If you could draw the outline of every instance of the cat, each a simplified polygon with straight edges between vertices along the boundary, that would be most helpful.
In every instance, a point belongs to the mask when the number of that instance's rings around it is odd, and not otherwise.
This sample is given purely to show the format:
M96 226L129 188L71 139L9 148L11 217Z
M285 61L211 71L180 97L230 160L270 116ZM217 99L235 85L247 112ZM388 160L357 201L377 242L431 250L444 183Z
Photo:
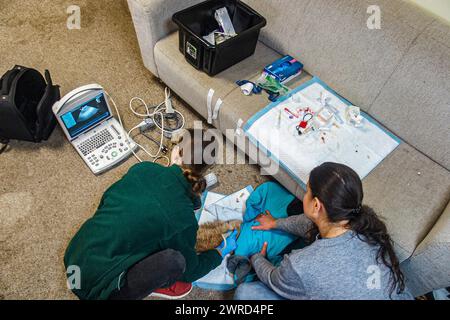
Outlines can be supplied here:
M197 234L197 240L195 250L199 253L207 251L214 249L220 245L224 241L224 237L228 232L236 229L239 233L242 221L238 220L233 220L229 221L218 221L210 222L200 225Z

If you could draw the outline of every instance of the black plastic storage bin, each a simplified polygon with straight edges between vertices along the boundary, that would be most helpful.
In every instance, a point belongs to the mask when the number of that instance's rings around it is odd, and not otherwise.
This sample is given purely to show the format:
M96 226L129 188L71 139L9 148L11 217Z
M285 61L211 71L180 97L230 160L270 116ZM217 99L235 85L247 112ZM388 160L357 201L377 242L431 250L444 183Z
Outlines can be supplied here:
M243 60L252 55L255 51L260 31L266 24L266 19L259 14L247 5L238 0L209 0L173 14L173 21L179 26L179 49L189 63L193 65L197 69L205 71L208 75L213 76ZM227 8L229 14L236 32L237 36L215 46L203 39L204 36L217 29L219 26L214 16L215 11L223 7Z

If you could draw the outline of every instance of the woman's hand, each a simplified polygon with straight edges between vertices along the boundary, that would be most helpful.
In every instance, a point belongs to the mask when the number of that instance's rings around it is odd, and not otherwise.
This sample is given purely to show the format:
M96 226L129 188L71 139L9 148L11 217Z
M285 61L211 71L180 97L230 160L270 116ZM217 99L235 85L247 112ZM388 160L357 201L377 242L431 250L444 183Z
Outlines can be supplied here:
M263 247L260 252L260 254L264 257L266 257L267 253L268 242L265 242L263 245Z
M275 229L276 227L276 220L271 214L268 210L263 214L260 214L255 220L261 224L258 226L254 226L253 225L252 230L263 230L267 231L268 230Z

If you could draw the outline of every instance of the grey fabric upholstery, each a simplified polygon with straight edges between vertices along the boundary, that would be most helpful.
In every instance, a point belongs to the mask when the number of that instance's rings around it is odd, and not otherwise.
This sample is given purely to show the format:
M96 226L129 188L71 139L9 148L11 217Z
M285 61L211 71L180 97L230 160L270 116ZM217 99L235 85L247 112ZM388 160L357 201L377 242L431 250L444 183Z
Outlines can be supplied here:
M261 41L278 51L289 53L303 62L307 71L311 74L318 76L346 98L366 110L373 102L411 44L424 27L434 19L426 15L420 14L411 5L398 8L401 1L353 0L332 1L328 0L275 0L271 1L243 0L268 19L268 26L262 30ZM379 5L382 13L382 23L381 30L368 30L367 25L367 8L371 5Z
M450 286L450 255L448 254L450 251L450 203L429 234L419 246L411 258L400 265L407 279L407 286L415 296L419 296L437 289L448 287Z
M435 24L416 39L393 74L386 83L385 87L369 110L372 115L413 146L418 149L443 166L450 170L450 42L442 42L442 38L433 36Z
M370 174L363 181L365 197L364 202L375 209L378 214L385 218L388 229L396 244L400 260L404 260L410 256L418 245L425 237L443 211L450 198L450 173L446 170L404 142Z
M132 17L140 48L142 57L144 64L154 75L158 77L158 73L157 66L154 60L154 47L159 40L176 30L176 26L172 21L172 15L176 12L189 7L197 3L203 2L200 0L185 0L181 1L177 0L127 0L129 9Z

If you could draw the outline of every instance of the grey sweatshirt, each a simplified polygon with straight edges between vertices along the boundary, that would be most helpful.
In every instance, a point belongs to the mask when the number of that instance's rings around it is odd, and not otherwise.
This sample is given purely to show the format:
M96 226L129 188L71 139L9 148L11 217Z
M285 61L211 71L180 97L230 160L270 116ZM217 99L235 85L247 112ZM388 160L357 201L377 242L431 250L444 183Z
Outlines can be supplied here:
M318 239L309 246L300 250L295 250L290 254L285 256L279 267L275 267L260 254L254 255L251 260L253 265L260 280L279 295L287 299L342 300L380 300L389 299L390 277L389 269L383 264L376 261L378 247L370 245L362 240L351 230L338 237L330 239ZM305 215L299 215L277 220L277 229L302 237L306 236L307 231L311 228L312 223ZM411 295L406 291L400 295L394 290L391 298L397 300L412 299Z

